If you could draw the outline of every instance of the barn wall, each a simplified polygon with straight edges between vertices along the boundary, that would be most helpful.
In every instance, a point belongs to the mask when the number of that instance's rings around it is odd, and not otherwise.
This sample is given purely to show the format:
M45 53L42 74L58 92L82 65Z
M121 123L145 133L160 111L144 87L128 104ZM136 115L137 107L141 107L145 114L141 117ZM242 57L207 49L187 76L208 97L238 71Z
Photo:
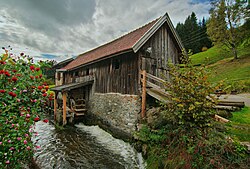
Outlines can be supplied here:
M142 70L146 70L147 72L156 76L162 78L162 74L167 74L167 73L168 68L166 63L171 62L175 64L179 63L179 58L181 51L178 46L170 30L167 25L168 24L164 24L146 43L140 50L141 68Z
M138 73L139 69L138 64L138 55L132 52L124 54L115 57L98 62L70 72L67 72L65 76L65 84L77 82L82 76L91 75L95 75L95 92L100 93L110 93L133 94L138 94Z

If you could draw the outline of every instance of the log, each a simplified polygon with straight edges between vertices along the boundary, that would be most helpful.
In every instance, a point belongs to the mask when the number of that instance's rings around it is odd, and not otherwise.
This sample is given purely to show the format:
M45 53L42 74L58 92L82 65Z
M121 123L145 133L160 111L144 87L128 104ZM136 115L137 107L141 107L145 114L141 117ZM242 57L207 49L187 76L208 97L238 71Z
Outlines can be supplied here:
M229 120L218 115L216 115L214 116L215 120L220 122L225 123L229 122Z
M245 104L244 102L230 101L225 101L219 100L217 104L217 105L226 106L238 107L242 108L246 105Z

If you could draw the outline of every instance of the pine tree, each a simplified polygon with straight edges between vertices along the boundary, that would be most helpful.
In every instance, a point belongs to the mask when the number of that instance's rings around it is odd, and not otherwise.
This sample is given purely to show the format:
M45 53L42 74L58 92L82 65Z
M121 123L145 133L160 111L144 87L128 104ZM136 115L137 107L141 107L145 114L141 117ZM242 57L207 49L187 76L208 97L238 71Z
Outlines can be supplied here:
M190 50L194 53L197 53L201 51L202 49L202 47L211 47L211 42L208 38L207 34L206 33L206 22L204 18L203 22L200 21L198 25L196 14L193 11L192 14L187 17L184 23L178 23L176 27L176 29L186 49L187 50L192 49Z

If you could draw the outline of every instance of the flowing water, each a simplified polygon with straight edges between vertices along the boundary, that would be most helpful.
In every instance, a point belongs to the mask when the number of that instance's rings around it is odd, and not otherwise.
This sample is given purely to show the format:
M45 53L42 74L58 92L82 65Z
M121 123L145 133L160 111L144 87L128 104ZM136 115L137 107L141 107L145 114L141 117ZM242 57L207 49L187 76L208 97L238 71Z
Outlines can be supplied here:
M136 150L127 143L121 140L113 138L110 134L101 129L97 126L86 126L82 124L78 124L73 127L68 127L64 130L59 131L51 124L41 122L37 122L36 125L35 131L38 132L38 136L34 137L32 141L37 142L37 145L42 146L36 150L35 157L36 163L43 169L69 169L73 168L88 169L143 169L144 165L143 160L141 154L136 152Z

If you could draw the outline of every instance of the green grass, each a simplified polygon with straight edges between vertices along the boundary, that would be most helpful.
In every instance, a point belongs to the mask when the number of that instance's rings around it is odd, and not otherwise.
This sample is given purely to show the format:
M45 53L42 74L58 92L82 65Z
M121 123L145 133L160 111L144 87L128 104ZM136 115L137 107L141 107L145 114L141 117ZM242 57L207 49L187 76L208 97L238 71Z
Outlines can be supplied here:
M222 48L224 47L215 46L207 50L208 51L198 53L192 56L191 55L191 60L194 65L198 65L203 64L207 65L207 66L211 73L208 79L210 81L213 83L220 82L218 81L224 80L225 82L225 86L229 86L229 90L236 90L239 92L249 92L250 90L250 53L249 46L240 45L239 50L239 59L235 60L233 60L232 54L228 51L224 49Z
M239 123L242 124L246 124L250 126L250 109L249 107L245 107L239 111L233 112L233 117L229 119L233 122L239 124Z
M228 120L232 121L226 124L227 132L231 137L236 137L241 141L246 141L250 142L250 108L248 107L246 107L241 110L236 112L233 112L233 117Z
M191 60L194 65L203 64L211 64L215 63L220 60L227 58L232 57L232 54L221 47L219 46L214 46L206 51L195 54L191 56Z

